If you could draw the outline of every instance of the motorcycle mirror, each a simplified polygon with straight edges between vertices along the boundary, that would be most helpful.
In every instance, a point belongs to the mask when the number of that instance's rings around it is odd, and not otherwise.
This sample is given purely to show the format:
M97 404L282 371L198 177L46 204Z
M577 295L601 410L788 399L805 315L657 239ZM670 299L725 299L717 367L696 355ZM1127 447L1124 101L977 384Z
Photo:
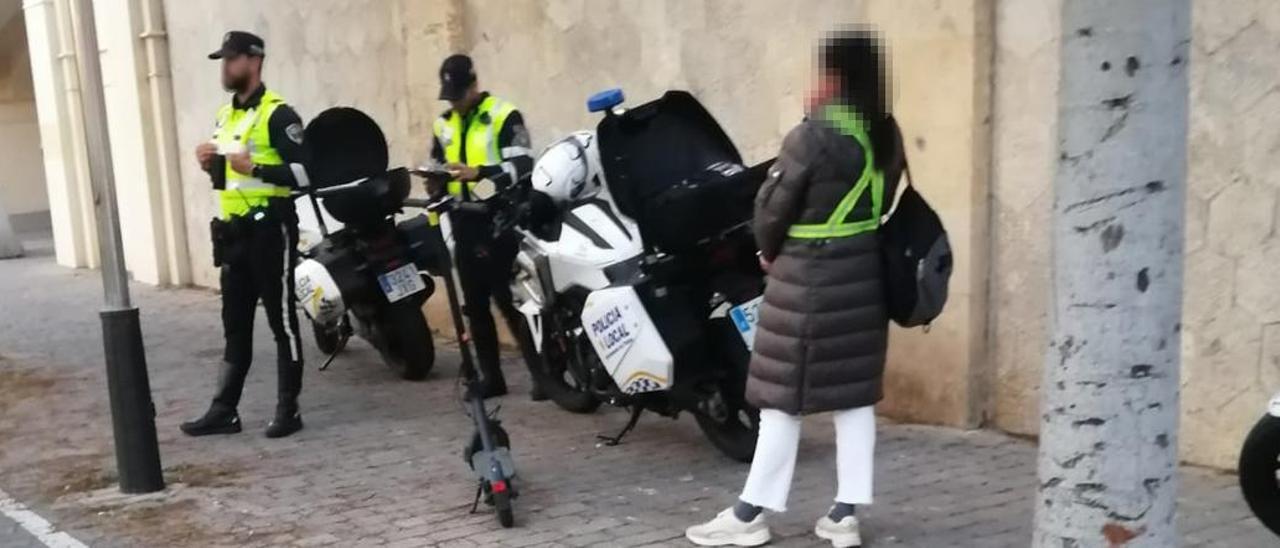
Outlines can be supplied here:
M497 189L495 183L489 179L483 179L475 183L475 184L471 192L474 197L479 200L486 200L493 197L497 194Z

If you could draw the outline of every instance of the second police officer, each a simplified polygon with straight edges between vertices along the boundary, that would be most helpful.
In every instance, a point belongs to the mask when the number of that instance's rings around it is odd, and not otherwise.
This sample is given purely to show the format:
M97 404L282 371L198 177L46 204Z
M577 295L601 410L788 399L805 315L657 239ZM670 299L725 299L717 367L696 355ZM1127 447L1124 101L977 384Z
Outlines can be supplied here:
M441 84L439 99L449 101L451 108L434 121L431 160L443 164L453 179L445 183L429 183L431 193L447 192L460 200L473 200L472 192L478 181L489 179L500 189L519 184L530 176L534 164L529 134L521 114L513 104L480 90L472 59L458 53L445 59L439 73ZM537 357L522 318L513 305L509 283L519 244L519 235L509 232L494 237L492 215L471 214L450 216L459 266L466 274L460 278L470 334L485 381L481 391L485 398L506 395L507 387L500 366L497 330L490 308L495 303L518 341L534 382L531 395L535 401L546 399L537 382Z

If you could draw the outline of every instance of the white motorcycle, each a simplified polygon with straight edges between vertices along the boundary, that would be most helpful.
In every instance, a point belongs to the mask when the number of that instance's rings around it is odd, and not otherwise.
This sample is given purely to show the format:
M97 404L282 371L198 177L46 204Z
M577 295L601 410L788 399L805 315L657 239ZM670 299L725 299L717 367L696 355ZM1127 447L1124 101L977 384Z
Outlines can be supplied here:
M711 115L689 93L673 91L659 99L627 111L620 89L594 95L588 109L605 113L595 132L579 131L550 146L536 162L529 195L505 201L521 207L498 208L499 230L513 228L524 236L513 279L513 294L543 361L542 385L554 402L570 412L591 413L603 402L631 409L630 420L618 435L600 438L612 446L633 429L644 409L672 417L689 410L709 440L730 458L748 462L754 453L759 413L745 401L744 392L756 313L764 283L749 225L753 197L771 161L749 169L742 166L740 154Z
M1242 447L1238 465L1240 486L1250 508L1262 523L1275 534L1280 535L1280 444L1280 393L1270 400L1267 411L1258 421L1248 435Z

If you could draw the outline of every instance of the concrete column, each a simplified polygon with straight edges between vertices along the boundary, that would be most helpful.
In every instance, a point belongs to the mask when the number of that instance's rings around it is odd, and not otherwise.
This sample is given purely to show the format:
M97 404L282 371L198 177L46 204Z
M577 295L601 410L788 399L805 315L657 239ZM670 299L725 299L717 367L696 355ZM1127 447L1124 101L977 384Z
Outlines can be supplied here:
M66 16L66 0L29 0L23 3L44 166L57 261L66 267L97 267L96 232L93 221L92 200L87 188L83 148L84 144L78 109L74 71L66 71L64 65L75 66L70 42L63 38L70 36Z
M167 75L167 66L155 71L151 68L144 39L151 41L158 37L149 32L143 21L143 0L101 0L94 3L101 46L105 96L109 112L109 126L117 187L116 192L122 215L122 231L127 265L133 279L154 284L178 284L187 282L189 264L185 256L185 235L181 233L183 222L176 177L176 150L171 142L162 142L162 137L170 134L164 123L158 121L166 112L163 97L152 96L153 83L162 93L167 93L163 82L154 82L154 77Z
M1059 99L1053 228L1053 287L1050 312L1051 340L1044 362L1038 496L1034 547L1105 546L1165 547L1178 545L1176 511L1184 230L1184 199L1187 180L1188 59L1191 36L1190 0L1073 0L1062 4Z

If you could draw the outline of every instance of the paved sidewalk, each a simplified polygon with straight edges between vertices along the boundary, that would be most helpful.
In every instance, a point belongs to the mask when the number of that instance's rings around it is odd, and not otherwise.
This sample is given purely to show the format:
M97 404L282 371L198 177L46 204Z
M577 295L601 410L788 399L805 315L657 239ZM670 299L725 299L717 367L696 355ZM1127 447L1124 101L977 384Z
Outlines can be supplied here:
M513 438L523 494L517 501L517 529L500 530L490 513L467 515L474 487L460 454L471 429L454 396L455 359L444 351L429 382L412 384L395 379L366 344L356 340L329 372L314 371L320 356L309 340L303 405L307 430L289 440L265 440L260 433L274 406L274 361L265 324L258 331L256 362L241 410L247 429L243 435L194 440L178 434L177 423L204 410L221 351L215 292L133 287L142 314L164 463L172 488L159 497L126 498L115 493L97 308L102 300L98 274L56 267L47 253L47 244L33 247L37 256L0 264L0 488L90 546L684 546L682 527L711 516L734 499L748 468L717 455L688 416L676 422L648 415L620 447L595 447L595 435L620 429L627 417L614 409L583 417L527 400L525 378L509 363L515 396L504 399L501 415ZM1031 444L989 432L971 432L885 423L878 430L877 504L862 511L871 546L951 547L1026 546L1030 538L1035 451ZM1189 469L1184 472L1183 528L1187 546L1263 547L1277 542L1248 515L1230 476ZM774 518L778 546L823 546L808 531L834 494L833 443L829 418L808 420L790 513ZM0 546L26 538L0 518Z

